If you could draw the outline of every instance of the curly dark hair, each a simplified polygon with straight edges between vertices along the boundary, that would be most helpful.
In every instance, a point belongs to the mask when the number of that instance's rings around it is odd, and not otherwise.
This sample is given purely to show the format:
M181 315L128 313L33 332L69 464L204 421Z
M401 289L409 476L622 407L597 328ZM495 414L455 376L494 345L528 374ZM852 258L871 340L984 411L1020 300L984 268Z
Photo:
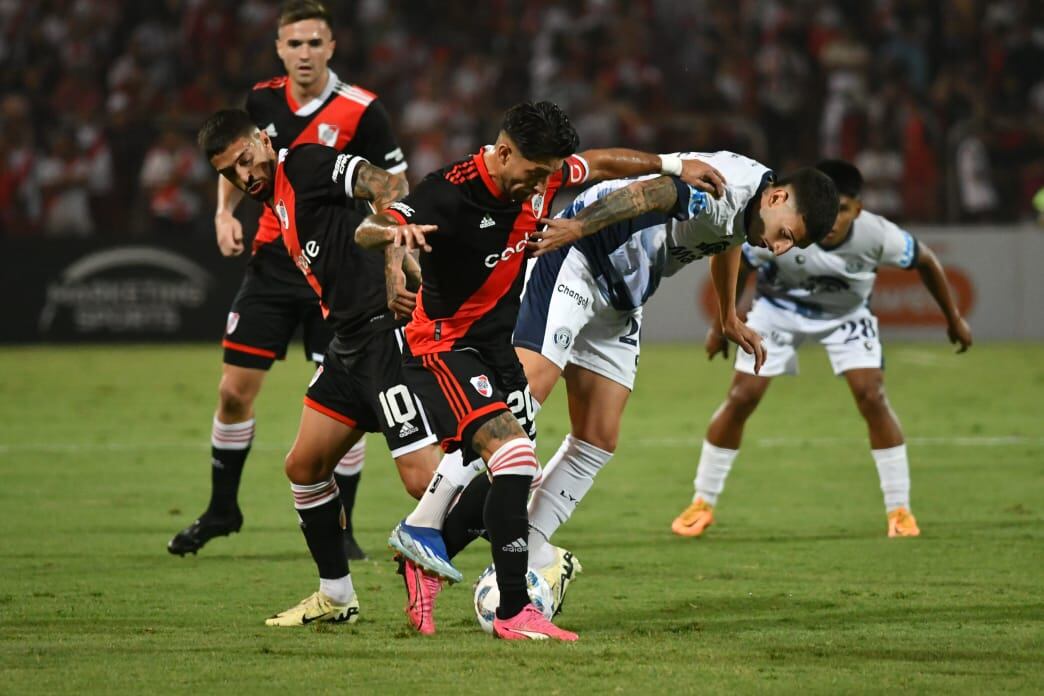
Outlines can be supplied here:
M838 190L831 178L816 168L804 167L774 182L778 186L789 186L793 188L796 208L806 223L807 239L808 244L820 242L831 230L838 214L839 206Z
M244 109L225 109L216 112L209 117L200 128L197 137L197 142L208 160L221 153L240 137L250 137L258 128Z
M576 152L579 144L579 137L566 114L554 103L547 101L533 102L522 102L512 107L505 113L501 128L517 145L523 157L531 160L555 157L566 157Z

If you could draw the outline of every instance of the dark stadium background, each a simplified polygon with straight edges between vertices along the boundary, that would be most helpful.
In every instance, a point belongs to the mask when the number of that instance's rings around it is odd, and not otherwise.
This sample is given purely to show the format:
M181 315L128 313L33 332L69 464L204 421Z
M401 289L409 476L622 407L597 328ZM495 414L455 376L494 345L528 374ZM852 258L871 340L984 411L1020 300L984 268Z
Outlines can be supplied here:
M332 0L338 49L331 65L341 78L367 87L382 96L408 160L411 181L493 139L501 110L522 99L554 99L572 115L586 148L619 144L656 151L734 149L782 170L830 155L853 160L867 176L866 207L905 224L1032 224L1038 214L1031 201L1044 184L1044 4L1027 0L984 0L859 2L660 0L491 1L475 2ZM214 176L194 147L194 132L205 115L219 107L241 104L252 83L282 73L273 45L278 3L259 0L169 0L150 2L107 0L0 1L0 236L3 246L0 291L12 298L0 341L217 337L244 260L221 260L213 243ZM194 272L157 260L143 262L153 282L127 280L116 268L73 279L68 267L89 254L129 245L166 248L200 266ZM105 312L142 318L106 325ZM249 202L240 208L248 229L256 219ZM116 297L123 308L98 307Z

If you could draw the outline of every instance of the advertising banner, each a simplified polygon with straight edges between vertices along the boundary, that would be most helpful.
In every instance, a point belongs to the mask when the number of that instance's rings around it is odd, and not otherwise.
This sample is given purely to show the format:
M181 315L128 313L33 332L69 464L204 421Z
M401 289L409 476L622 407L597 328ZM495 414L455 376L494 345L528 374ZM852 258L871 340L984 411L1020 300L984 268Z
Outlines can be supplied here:
M5 299L0 340L5 343L26 342L72 342L220 340L228 308L241 280L247 258L225 259L213 246L194 241L135 244L107 244L100 241L24 239L4 241L0 264L0 290Z

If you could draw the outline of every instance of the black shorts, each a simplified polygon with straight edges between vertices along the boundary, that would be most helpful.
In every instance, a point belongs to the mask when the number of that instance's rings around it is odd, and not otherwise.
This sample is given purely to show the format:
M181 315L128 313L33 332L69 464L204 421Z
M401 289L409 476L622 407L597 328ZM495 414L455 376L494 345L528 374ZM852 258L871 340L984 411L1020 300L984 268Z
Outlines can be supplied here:
M401 329L380 331L356 344L335 338L327 349L323 363L317 370L307 390L304 405L347 425L368 432L383 432L393 459L437 442L419 398L404 384L401 351L402 342Z
M302 326L305 358L319 363L333 337L333 328L324 320L316 294L299 273L299 279L289 283L285 273L281 274L260 256L251 260L228 315L223 343L225 363L241 367L268 370L275 360L283 360L298 325Z
M523 429L531 438L535 438L535 410L523 369L512 348L491 359L470 348L420 356L411 356L407 348L403 373L407 384L420 398L443 449L448 452L461 448L470 449L475 432L484 424L504 411L511 412L519 421Z

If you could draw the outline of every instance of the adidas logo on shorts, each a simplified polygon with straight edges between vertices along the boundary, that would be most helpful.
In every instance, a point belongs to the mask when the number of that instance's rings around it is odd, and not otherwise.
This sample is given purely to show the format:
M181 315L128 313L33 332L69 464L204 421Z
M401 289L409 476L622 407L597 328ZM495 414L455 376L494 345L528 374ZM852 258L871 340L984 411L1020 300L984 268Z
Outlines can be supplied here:
M398 438L404 438L418 432L418 428L411 423L407 422L403 424L398 433Z

